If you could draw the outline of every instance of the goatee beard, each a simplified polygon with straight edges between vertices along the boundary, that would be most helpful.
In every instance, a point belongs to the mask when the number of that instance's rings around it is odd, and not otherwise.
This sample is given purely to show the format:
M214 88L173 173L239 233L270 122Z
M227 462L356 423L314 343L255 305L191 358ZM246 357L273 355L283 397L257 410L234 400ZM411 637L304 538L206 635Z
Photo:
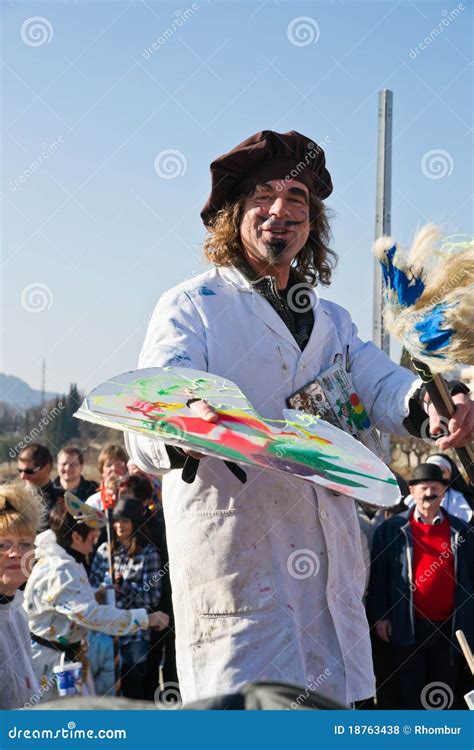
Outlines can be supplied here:
M268 252L268 261L272 262L278 259L283 253L287 247L287 241L284 239L278 239L276 238L266 243L265 242Z

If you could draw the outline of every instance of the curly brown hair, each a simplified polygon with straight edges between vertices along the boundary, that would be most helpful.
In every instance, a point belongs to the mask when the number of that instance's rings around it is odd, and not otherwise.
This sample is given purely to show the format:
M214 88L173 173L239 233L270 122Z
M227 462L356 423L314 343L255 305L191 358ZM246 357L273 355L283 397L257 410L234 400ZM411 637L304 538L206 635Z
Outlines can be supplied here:
M309 208L310 232L306 243L296 256L293 262L293 268L308 282L315 287L318 283L327 287L330 283L332 272L337 262L337 254L327 246L331 235L329 220L331 214L324 204L315 194L310 192L309 197ZM232 203L226 204L217 214L212 224L208 229L209 234L204 240L203 251L207 260L218 266L231 266L243 257L243 250L240 234L240 227L248 194L240 197Z

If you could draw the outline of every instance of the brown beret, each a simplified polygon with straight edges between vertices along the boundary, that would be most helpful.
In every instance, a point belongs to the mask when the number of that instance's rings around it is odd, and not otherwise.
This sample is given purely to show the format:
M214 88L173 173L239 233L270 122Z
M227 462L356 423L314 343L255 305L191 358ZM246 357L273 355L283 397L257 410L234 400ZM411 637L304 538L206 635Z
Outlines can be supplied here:
M310 139L295 131L280 134L270 130L264 130L251 136L227 153L219 157L210 164L212 184L210 196L200 214L205 225L209 226L218 211L227 203L252 190L257 184L276 179L295 179L304 184L321 199L327 198L332 192L332 184L331 177L325 165L325 155L323 149Z

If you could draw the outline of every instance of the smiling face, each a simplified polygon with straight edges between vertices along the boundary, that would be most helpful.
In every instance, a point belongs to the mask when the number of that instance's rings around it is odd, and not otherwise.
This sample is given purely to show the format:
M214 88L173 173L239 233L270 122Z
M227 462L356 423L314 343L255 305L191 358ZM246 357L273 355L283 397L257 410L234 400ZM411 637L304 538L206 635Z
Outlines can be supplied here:
M58 473L61 479L64 479L66 482L71 483L80 480L82 468L81 463L77 454L65 452L61 451L58 455Z
M240 229L240 234L245 256L254 265L270 268L277 265L289 265L306 243L308 238L310 229L309 214L309 190L304 184L295 180L272 180L257 187L251 195L246 198Z
M132 536L133 532L133 522L130 520L125 518L121 518L113 522L114 529L117 536L120 542L124 543Z
M40 488L44 487L50 480L52 465L48 463L43 466L39 466L31 459L18 457L18 472L20 479L22 479L32 486Z
M32 569L34 561L34 535L23 535L9 534L6 536L0 536L0 594L11 595L27 580Z
M420 514L424 516L429 515L436 515L439 509L447 487L439 481L425 481L410 485L410 491L414 499L417 508Z

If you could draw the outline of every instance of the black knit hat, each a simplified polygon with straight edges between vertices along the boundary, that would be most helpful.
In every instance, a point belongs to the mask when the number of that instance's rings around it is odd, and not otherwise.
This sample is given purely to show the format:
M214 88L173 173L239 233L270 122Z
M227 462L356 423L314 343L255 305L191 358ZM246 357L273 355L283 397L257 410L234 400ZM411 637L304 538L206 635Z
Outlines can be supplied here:
M143 520L144 516L143 503L139 500L132 497L119 497L119 498L113 510L113 520L126 519L133 521L138 521Z
M212 183L210 196L201 212L201 218L206 226L210 226L218 211L227 203L252 190L257 184L276 179L294 179L306 185L310 191L323 200L333 192L331 177L325 165L325 155L323 149L310 139L295 131L280 133L269 130L264 130L251 136L227 153L219 157L210 164Z
M411 478L407 481L409 485L417 484L428 481L436 481L445 485L449 484L449 480L444 480L440 467L433 464L423 463L416 467Z

